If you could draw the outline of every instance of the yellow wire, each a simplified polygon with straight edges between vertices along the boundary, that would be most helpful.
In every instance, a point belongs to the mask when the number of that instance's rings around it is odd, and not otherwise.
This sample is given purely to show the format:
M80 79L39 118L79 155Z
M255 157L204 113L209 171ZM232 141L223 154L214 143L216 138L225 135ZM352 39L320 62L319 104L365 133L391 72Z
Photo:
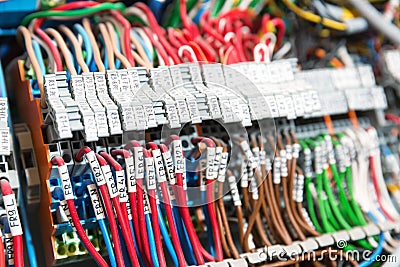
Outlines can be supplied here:
M289 0L282 0L283 3L292 11L297 15L302 18L311 22L319 24L320 23L326 27L336 30L340 31L344 31L347 29L347 25L344 23L336 21L326 18L324 18L313 13L302 9L296 5L294 4Z

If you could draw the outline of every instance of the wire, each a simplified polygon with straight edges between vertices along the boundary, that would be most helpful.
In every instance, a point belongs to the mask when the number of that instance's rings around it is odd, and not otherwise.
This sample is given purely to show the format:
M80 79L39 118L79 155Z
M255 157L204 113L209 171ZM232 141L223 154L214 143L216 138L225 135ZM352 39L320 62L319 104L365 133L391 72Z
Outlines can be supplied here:
M195 230L191 219L187 200L186 193L183 188L184 185L183 180L183 174L182 170L175 169L175 171L177 186L173 188L175 194L179 208L180 213L188 234L193 249L193 253L195 257L196 261L198 265L202 265L206 262L204 262L203 254L201 249L202 247L199 240ZM181 159L180 160L184 165L184 158L183 151L181 151L182 147L181 141L177 135L173 135L167 140L166 144L170 143L172 140L175 150L178 149L182 152L180 154Z
M91 26L89 20L85 18L85 19L82 20L82 23L85 30L90 41L90 44L92 47L95 61L99 71L101 72L105 72L105 67L102 61L100 51L95 37L92 31Z
M68 37L71 42L72 42L75 54L76 59L83 72L89 72L89 69L87 65L84 60L82 53L82 50L78 40L75 35L69 28L64 25L60 25L59 27L62 32Z
M289 0L282 0L283 3L292 11L297 15L302 18L317 24L321 24L329 28L340 31L346 31L348 26L344 23L336 21L326 18L319 16L313 13L302 9L293 3ZM357 1L351 0L355 2Z
M75 157L77 162L81 162L86 154L86 158L90 165L91 165L93 174L100 191L108 218L113 239L115 253L116 259L118 266L124 266L124 261L122 252L121 247L121 243L118 234L118 229L114 212L111 202L109 193L105 184L105 181L102 181L100 185L97 180L100 178L105 179L96 155L89 147L82 147L79 151Z
M379 236L379 241L378 246L376 249L369 258L369 260L367 261L362 262L357 266L362 267L367 267L374 263L373 262L377 260L378 256L382 253L383 249L383 247L385 240L384 233L381 232Z
M168 234L168 231L163 219L161 210L158 206L158 219L163 239L169 253L173 261L175 266L180 266L176 252L171 240Z
M145 53L146 54L141 56L143 57L146 56L148 61L151 62L153 61L152 51L151 53L150 49L138 33L133 29L131 31L131 38L133 38L137 40L139 42Z
M106 262L95 248L91 242L86 234L85 230L83 228L78 215L73 198L66 200L70 214L73 224L76 229L78 235L85 247L91 255L101 267L107 267L108 265ZM62 179L66 179L70 184L68 170L62 157L57 156L57 157L52 158L51 162L53 165L57 165L60 173L63 177L59 177ZM65 170L62 169L65 168ZM65 196L65 190L64 193Z
M111 10L110 12L123 27L124 29L124 38L123 36L124 44L124 50L127 58L131 66L135 66L135 62L134 58L132 54L131 45L130 35L131 27L129 21L125 19L122 15L120 11Z
M156 193L157 195L156 189L150 188L152 180L154 181L154 187L156 188L154 164L154 160L150 153L147 149L143 148L143 153L145 158L146 166L145 170L146 172L147 188L149 196L151 214L151 218L153 227L153 231L155 235L155 242L156 250L158 257L158 261L160 266L166 266L165 256L163 251L161 238L160 231L160 227L158 221L158 211L156 199Z
M55 30L51 28L48 28L44 31L55 39L57 43L59 48L60 48L64 58L64 60L69 71L71 75L77 75L77 72L74 65L72 57L70 56L70 52L63 38L58 31Z
M110 22L106 22L106 25L108 30L112 45L113 50L115 55L121 62L124 66L125 68L129 68L132 67L132 66L129 60L121 53L120 52L118 48L116 39L116 34L115 30L113 26Z
M146 220L144 214L144 205L143 194L144 196L143 185L144 174L143 163L144 159L143 158L143 149L138 141L132 141L126 145L125 149L129 150L131 149L134 155L135 159L135 168L137 195L137 207L139 230L142 247L143 251L142 255L144 255L146 261L150 266L154 266L152 260L150 249L149 238L147 232L142 229L146 229ZM139 166L142 166L141 171L139 171Z
M164 206L166 211L168 223L170 227L171 231L171 235L178 259L179 263L179 266L184 266L186 265L184 257L178 237L172 212L167 182L167 175L164 169L164 161L161 152L165 154L168 150L165 145L160 145L160 149L155 143L151 142L146 145L150 148L153 155L156 169L156 173L158 178L159 185L161 189L164 202ZM149 189L150 197L152 197L151 192Z
M82 37L84 46L85 46L86 56L86 64L89 66L92 61L93 57L93 51L91 46L90 39L87 33L83 27L79 24L74 24L74 28L78 33Z
M36 57L40 66L41 71L43 75L46 74L46 70L43 59L43 55L42 55L40 47L37 41L36 40L32 40L32 45L35 52Z
M110 259L111 265L113 267L117 267L117 265L113 248L111 240L107 230L107 227L104 220L102 219L103 220L98 220L99 227L102 233L105 244L107 248L108 255Z
M22 35L25 43L25 48L27 51L28 55L33 67L38 84L41 96L41 107L46 107L47 105L45 101L44 86L43 73L42 73L40 65L36 56L35 53L32 43L31 35L29 31L26 27L22 26L18 26L17 33Z
M130 233L130 228L127 215L127 211L126 202L120 202L120 198L118 194L112 198L112 202L114 206L122 232L127 248L131 261L134 267L140 267L139 263L134 245L133 239ZM107 162L113 167L115 171L123 171L123 170L119 163L106 152L100 152L100 155L96 155L101 167L107 166ZM104 174L104 167L103 172ZM110 192L110 186L109 188ZM112 173L111 176L112 178ZM111 196L111 192L110 193Z
M21 224L19 220L18 209L17 211L16 206L15 196L8 179L7 179L3 177L0 181L2 196L3 194L3 199L8 196L12 198L12 203L8 202L8 204L4 203L5 204L7 210L8 205L13 205L12 209L13 208L15 208L16 215L14 216L18 218L18 221L14 221L14 227L10 227L11 233L13 237L14 249L14 266L17 267L23 267L24 265L23 243L22 236L22 228L20 229L20 233L17 234L13 231L18 230L16 227L17 226L21 227ZM6 202L5 199L4 202Z
M107 10L119 10L123 11L125 9L125 5L122 3L116 3L114 4L110 3L106 3L100 4L95 2L85 1L79 1L81 2L70 3L53 9L48 11L42 11L30 14L22 20L21 25L27 26L31 20L39 18L43 18L57 16L71 17L82 16L88 16L92 14ZM76 10L68 10L74 8L81 8ZM82 5L85 5L87 8L82 8ZM92 6L88 7L87 6Z
M3 236L2 232L1 232L0 241L0 267L6 267L6 261L4 249ZM1 231L2 231L1 229L0 232Z
M154 233L153 231L151 218L149 214L145 214L145 219L147 232L149 245L152 262L154 267L159 267L159 263L158 258L156 245L154 241ZM147 195L147 192L144 193Z
M214 242L216 253L216 257L218 261L223 261L223 254L221 241L219 229L214 205L214 189L213 185L216 177L207 177L206 185L207 185L206 193L207 197L207 207L212 228L212 232L214 236ZM195 145L203 141L207 146L207 159L209 156L208 149L215 149L215 143L211 139L207 138L193 138L191 142ZM208 166L208 168L212 168L212 166ZM207 175L208 173L211 171L207 171ZM206 161L209 162L209 160Z

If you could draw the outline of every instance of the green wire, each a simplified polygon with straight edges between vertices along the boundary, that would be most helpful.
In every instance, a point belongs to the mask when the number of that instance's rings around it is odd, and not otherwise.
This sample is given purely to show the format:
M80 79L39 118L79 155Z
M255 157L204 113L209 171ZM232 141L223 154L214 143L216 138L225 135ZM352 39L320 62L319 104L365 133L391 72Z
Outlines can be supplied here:
M310 187L312 183L312 178L310 177L305 177L306 198L310 218L315 228L319 233L323 233L323 230L318 221L314 206L313 198ZM305 141L301 140L300 140L298 141L303 150L310 150Z
M181 1L177 0L175 1L175 5L172 11L164 24L164 27L169 27L178 28L179 24L181 23L180 8L180 2ZM186 3L187 12L189 13L197 3L197 0L190 0L186 2Z
M211 13L212 18L216 18L220 12L225 2L225 0L217 0L215 4L215 6Z
M29 24L31 20L38 18L58 16L65 17L86 16L92 14L97 13L101 11L108 10L121 10L121 11L125 9L125 5L121 3L114 3L116 4L108 3L104 3L99 5L82 9L71 10L65 11L42 11L30 14L23 19L21 24L25 26Z
M317 176L317 193L319 205L319 208L322 221L322 224L325 230L325 232L334 232L335 230L329 222L328 215L328 213L325 206L325 202L323 198L323 178L321 173L318 173Z
M330 164L330 165L334 179L336 183L338 190L339 201L343 210L345 215L346 215L353 226L357 226L360 224L353 210L352 209L350 204L347 198L342 184L339 175L336 165L337 164Z

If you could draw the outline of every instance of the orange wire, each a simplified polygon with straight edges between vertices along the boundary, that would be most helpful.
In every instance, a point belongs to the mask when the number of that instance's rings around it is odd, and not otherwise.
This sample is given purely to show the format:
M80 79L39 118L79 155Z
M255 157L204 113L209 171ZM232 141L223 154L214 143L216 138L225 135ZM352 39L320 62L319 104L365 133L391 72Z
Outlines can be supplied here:
M360 126L359 125L358 119L355 111L351 109L348 111L348 115L351 122L354 128L359 129Z
M332 135L333 135L335 131L334 130L334 126L332 121L330 115L325 115L323 118L329 134Z

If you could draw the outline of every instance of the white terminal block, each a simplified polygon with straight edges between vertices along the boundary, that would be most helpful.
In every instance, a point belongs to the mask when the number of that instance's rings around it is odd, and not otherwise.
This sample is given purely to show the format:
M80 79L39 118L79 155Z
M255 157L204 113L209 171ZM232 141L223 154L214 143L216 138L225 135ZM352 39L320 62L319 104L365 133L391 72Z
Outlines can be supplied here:
M86 96L86 99L89 105L92 109L95 115L97 134L100 137L105 137L109 136L107 120L105 109L97 97L97 93L93 73L83 73L82 76L84 84Z
M106 109L106 115L110 134L113 135L122 133L121 124L118 111L118 107L116 105L111 99L108 93L108 89L105 74L106 73L97 72L93 74L96 87L97 94L99 100Z
M58 83L56 78L56 74L48 74L44 76L44 85L45 95L49 110L54 122L54 128L58 135L59 139L65 139L72 138L72 133L67 112L63 103L60 99L59 94Z

